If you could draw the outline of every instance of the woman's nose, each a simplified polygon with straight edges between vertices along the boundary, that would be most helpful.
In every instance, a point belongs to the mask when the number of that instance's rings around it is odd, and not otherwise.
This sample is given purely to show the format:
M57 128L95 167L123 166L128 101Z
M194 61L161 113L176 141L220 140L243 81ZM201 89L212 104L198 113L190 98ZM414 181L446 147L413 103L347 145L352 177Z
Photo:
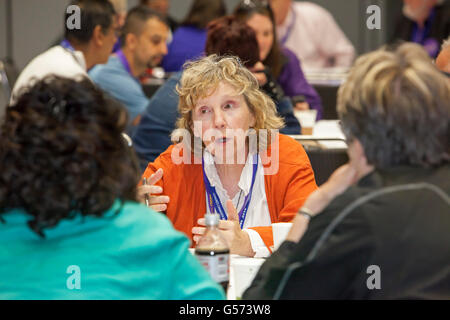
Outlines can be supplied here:
M225 118L223 112L221 111L216 111L214 114L214 127L217 128L224 128L226 124Z

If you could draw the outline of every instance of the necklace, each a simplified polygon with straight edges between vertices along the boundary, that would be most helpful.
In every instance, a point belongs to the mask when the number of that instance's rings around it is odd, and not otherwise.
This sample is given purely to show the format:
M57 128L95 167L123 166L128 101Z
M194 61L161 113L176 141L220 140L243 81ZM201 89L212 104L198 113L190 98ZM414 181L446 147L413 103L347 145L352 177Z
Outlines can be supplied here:
M241 188L239 195L238 201L236 206L236 210L239 210L239 206L242 194L242 190L243 191Z

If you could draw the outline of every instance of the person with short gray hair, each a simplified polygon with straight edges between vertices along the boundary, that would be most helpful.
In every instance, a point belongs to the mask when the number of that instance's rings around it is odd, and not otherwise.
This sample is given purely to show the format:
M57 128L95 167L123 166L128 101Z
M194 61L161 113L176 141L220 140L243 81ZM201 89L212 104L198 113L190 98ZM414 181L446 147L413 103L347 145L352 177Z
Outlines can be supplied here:
M337 169L326 183L310 195L298 212L286 240L262 266L251 285L243 295L243 299L448 299L450 295L450 274L448 270L450 258L450 134L450 83L432 63L426 51L417 44L406 43L391 51L383 49L363 55L356 61L338 95L338 112L343 130L348 142L349 163Z

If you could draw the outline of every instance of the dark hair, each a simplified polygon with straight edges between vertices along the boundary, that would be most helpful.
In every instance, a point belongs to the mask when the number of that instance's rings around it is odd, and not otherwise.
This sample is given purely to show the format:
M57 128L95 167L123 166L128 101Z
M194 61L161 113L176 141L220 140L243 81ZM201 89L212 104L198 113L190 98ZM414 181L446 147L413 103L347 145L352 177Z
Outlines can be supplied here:
M418 166L425 167L437 166L450 161L450 82L434 66L425 50L417 44L407 43L390 50L385 48L366 54L357 59L344 84L340 87L338 95L338 111L344 133L349 141L357 139L361 142L368 162L377 168L382 169L400 165Z
M234 15L239 19L245 22L249 20L254 14L259 14L265 16L269 18L272 24L273 32L273 44L269 53L264 61L262 61L264 65L268 66L272 74L277 79L281 72L283 67L287 61L287 58L282 53L278 42L276 30L274 14L270 6L267 1L260 1L254 0L252 1L243 1L236 7L234 11Z
M71 219L77 214L101 217L117 200L136 200L136 186L139 180L139 169L136 156L124 139L123 135L127 122L127 112L122 105L108 97L89 80L84 78L78 81L54 76L48 76L22 92L16 103L7 108L4 122L0 130L0 162L2 166L0 173L0 215L11 209L22 209L34 218L27 223L31 229L43 237L43 229L57 225L62 219Z
M253 67L259 60L259 48L255 33L251 27L231 16L226 16L212 21L207 28L208 32L205 51L206 55L216 54L219 55L233 55L239 57L240 59L246 67Z
M168 22L166 18L161 14L145 6L140 5L131 9L128 13L123 27L122 28L120 36L120 43L123 48L126 44L126 36L131 33L138 35L142 32L145 23L150 19L155 18L159 20L167 26L168 26Z
M107 0L73 0L70 5L74 5L80 7L80 29L75 28L71 29L67 23L68 20L73 13L66 12L64 21L65 29L65 38L70 41L75 41L82 44L88 43L92 37L96 26L101 26L102 33L106 34L108 30L113 23L116 13L112 4Z
M182 25L188 25L193 26L200 29L205 29L209 22L222 16L226 15L226 9L223 0L194 0L194 1L186 18L182 23Z

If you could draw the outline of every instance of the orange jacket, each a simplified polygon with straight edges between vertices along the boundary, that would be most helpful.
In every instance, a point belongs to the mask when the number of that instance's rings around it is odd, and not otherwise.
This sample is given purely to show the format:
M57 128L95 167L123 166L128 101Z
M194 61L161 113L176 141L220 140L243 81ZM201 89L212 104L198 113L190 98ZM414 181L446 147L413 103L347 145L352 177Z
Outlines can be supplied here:
M276 162L276 157L271 159L274 142L266 152L259 153L264 166L265 176L264 176L267 201L272 223L277 222L290 222L295 216L307 198L317 187L309 159L301 144L289 137L280 134L278 141L279 152L278 163L278 170L277 174L267 175L270 170L269 158ZM166 213L176 229L183 232L192 240L192 228L197 225L197 220L203 217L206 212L206 193L203 178L201 159L199 164L194 164L193 155L190 164L174 164L171 156L172 152L182 155L183 148L181 144L171 146L153 162L149 164L143 175L147 179L160 168L164 170L163 177L157 184L163 188L163 194L170 197L170 201L167 207ZM251 228L259 233L268 248L273 245L272 226L260 227L256 226Z

